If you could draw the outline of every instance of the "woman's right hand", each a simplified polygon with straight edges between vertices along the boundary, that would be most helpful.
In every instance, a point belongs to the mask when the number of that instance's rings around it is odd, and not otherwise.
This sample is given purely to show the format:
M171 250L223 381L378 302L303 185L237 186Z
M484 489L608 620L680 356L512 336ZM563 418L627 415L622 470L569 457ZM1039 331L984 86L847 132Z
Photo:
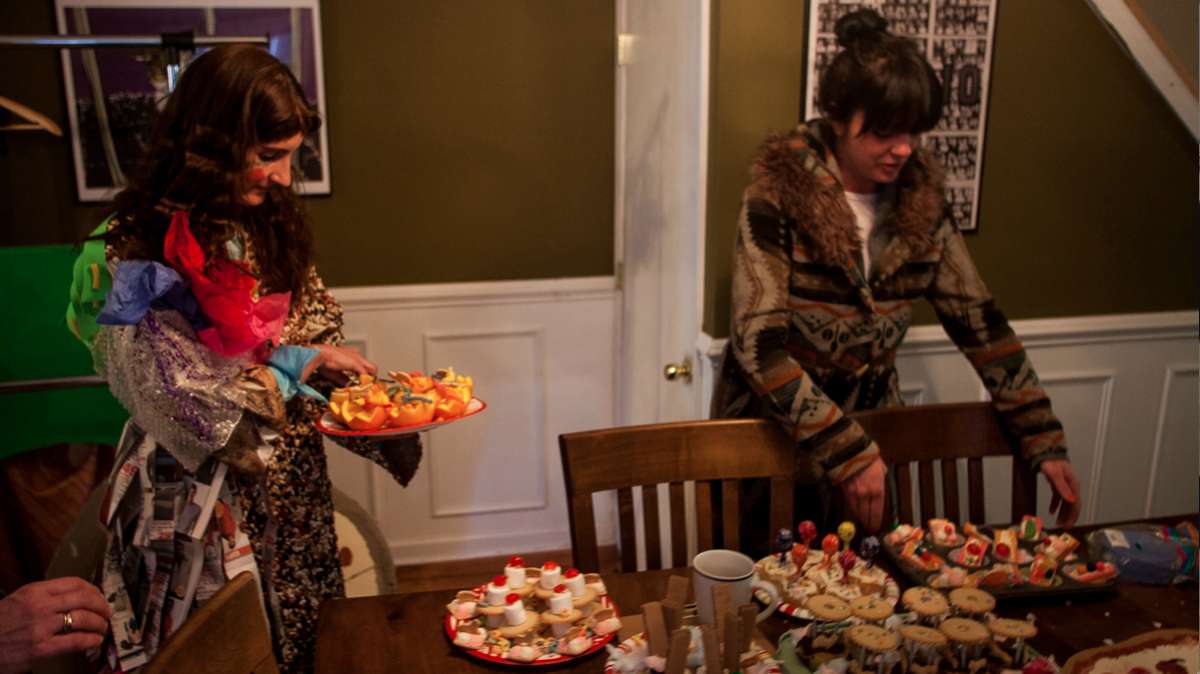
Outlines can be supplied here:
M302 381L307 381L312 374L317 371L337 385L344 385L348 379L347 373L375 375L378 370L377 366L365 358L355 348L320 344L311 346L318 350L318 354L309 362L302 373Z
M840 485L844 496L848 514L862 526L866 532L873 533L879 531L883 525L885 482L887 471L886 464L880 458L876 458L862 470L843 481Z
M109 626L110 609L100 592L94 585L74 576L27 584L0 600L0 673L25 672L42 659L62 654L82 651L100 646ZM68 624L65 614L70 614L70 632L65 630Z

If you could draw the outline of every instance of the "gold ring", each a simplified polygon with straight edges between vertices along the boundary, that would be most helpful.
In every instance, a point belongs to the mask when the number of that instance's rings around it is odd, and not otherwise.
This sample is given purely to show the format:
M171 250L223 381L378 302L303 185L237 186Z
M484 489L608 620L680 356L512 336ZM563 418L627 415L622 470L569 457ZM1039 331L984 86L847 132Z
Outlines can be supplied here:
M70 611L68 611L63 613L63 624L60 633L63 634L70 634L73 630L73 620Z

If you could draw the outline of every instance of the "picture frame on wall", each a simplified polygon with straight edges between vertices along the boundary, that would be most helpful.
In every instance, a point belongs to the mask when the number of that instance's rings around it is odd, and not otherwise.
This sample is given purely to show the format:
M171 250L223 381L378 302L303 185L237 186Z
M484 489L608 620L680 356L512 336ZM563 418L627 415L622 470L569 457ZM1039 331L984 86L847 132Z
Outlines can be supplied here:
M110 200L125 185L127 175L135 169L153 130L154 120L167 95L164 49L142 48L63 49L61 53L78 197L81 202L101 202ZM319 0L54 0L58 32L65 35L153 35L191 31L198 36L268 36L270 52L293 70L309 102L326 118ZM304 140L297 154L297 191L308 196L331 194L328 126L322 123L320 130ZM192 54L182 54L181 66L206 51L202 47Z
M944 90L943 115L939 125L922 136L922 144L932 152L946 172L945 190L948 213L961 231L977 232L984 145L996 17L996 0L808 0L806 52L802 116L806 120L820 115L815 103L820 74L838 52L834 27L839 17L862 8L875 9L886 19L890 32L913 39L938 75Z

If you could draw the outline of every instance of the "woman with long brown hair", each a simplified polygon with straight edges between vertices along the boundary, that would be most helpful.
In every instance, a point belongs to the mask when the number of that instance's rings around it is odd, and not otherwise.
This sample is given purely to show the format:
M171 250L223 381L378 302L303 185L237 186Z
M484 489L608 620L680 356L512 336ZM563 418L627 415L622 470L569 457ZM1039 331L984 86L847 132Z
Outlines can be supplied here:
M331 493L321 435L313 427L323 408L319 390L344 381L346 373L373 374L376 366L342 345L342 311L313 268L313 238L302 204L292 186L297 149L321 124L289 69L264 50L242 45L210 50L191 63L167 101L147 149L144 170L115 200L115 212L98 232L105 253L94 270L86 252L75 267L99 289L111 282L103 307L93 306L78 292L69 314L73 330L91 346L97 370L132 416L121 441L102 514L110 535L104 567L96 576L113 612L107 653L126 671L148 660L192 610L236 574L247 570L258 575L281 666L290 673L311 670L318 604L344 594L333 524ZM384 466L404 484L412 477L421 450L415 434L389 444L356 444L350 448Z

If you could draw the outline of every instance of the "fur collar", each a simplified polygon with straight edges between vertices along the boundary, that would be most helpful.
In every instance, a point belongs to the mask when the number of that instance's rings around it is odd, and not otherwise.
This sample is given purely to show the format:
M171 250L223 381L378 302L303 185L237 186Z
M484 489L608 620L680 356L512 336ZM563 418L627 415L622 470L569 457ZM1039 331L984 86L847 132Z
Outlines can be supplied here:
M861 245L852 212L841 185L839 172L832 148L833 131L822 119L798 126L792 133L771 136L762 146L752 166L752 183L746 195L770 200L797 223L800 234L808 240L815 259L851 269L855 267ZM887 187L881 196L881 232L889 241L886 252L877 262L877 273L887 276L905 260L933 246L933 233L944 211L943 171L927 150L918 147L905 165L895 183Z

